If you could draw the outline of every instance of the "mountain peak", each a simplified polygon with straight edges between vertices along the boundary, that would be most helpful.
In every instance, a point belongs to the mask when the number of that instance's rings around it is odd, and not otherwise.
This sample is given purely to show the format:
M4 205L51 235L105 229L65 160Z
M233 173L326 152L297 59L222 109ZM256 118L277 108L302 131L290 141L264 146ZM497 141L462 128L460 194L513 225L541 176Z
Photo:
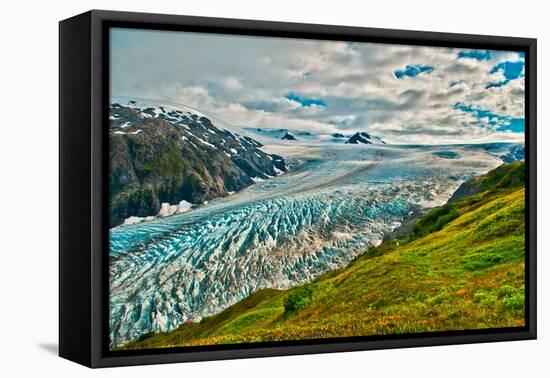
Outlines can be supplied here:
M374 136L371 135L366 132L357 132L344 143L349 144L385 144L385 143L381 138Z
M283 137L280 139L285 140L297 140L296 137L295 137L287 131Z

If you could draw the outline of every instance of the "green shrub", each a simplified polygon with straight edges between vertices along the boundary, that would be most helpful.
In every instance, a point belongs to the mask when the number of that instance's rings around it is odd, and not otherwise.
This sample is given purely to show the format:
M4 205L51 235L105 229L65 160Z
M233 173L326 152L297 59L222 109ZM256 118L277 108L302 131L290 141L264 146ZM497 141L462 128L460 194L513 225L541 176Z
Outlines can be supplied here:
M448 204L442 207L432 210L422 217L415 225L412 232L412 235L415 239L440 230L449 223L460 216L460 212L455 205Z
M443 302L451 299L451 296L445 291L444 291L432 297L428 298L427 303L427 304L432 305L440 304L443 303Z
M459 281L458 281L450 285L449 288L452 291L456 291L462 288L467 285L467 282L463 280Z
M504 258L501 254L495 253L484 253L475 253L465 256L464 261L464 268L471 271L476 270L488 268L498 264L502 262Z
M474 302L479 303L483 305L491 305L495 303L497 299L497 297L493 294L482 291L477 291L474 295Z
M509 285L504 285L499 289L498 296L500 299L508 297L512 297L516 292L517 291L513 286Z
M519 310L524 308L525 304L525 299L523 294L519 294L511 297L505 298L504 298L502 302L504 309L509 310Z
M285 313L290 313L294 312L299 311L307 307L311 302L313 298L313 289L311 285L307 285L298 287L291 291L291 292L284 301Z

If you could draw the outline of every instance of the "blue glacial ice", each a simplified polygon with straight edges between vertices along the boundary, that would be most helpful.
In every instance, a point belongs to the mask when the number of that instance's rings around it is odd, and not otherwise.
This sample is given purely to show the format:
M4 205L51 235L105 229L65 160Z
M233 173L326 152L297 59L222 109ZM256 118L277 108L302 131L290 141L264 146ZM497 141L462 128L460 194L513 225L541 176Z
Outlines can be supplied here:
M381 242L384 234L391 231L413 213L444 204L458 186L469 177L484 173L502 163L500 157L508 147L496 148L497 152L483 146L357 146L325 144L321 145L294 147L292 151L275 151L286 156L292 166L291 172L258 183L228 197L221 198L182 214L131 225L122 225L110 230L110 329L111 347L122 345L146 333L171 331L186 321L194 321L219 312L262 288L287 288L307 282L330 270L343 266L370 247Z

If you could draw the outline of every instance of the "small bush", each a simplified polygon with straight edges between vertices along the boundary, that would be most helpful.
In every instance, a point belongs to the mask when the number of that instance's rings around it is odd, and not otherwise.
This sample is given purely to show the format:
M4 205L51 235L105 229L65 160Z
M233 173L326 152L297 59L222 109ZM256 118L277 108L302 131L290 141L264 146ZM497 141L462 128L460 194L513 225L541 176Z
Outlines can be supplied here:
M210 318L209 316L205 316L207 317L203 317L200 321L200 324L205 324Z
M310 285L306 285L294 289L287 297L284 302L285 313L290 313L294 312L299 311L307 307L311 302L313 298L313 289Z
M482 291L479 291L474 294L474 302L479 303L483 305L491 305L495 303L497 299L497 297L493 294Z
M427 303L427 304L432 305L440 304L443 303L443 302L451 299L451 296L445 291L442 292L432 297L428 298Z
M475 270L484 269L491 267L500 263L504 260L503 256L501 254L493 253L475 253L465 257L464 262L464 268L471 271Z
M512 297L516 292L516 290L513 286L509 285L504 285L499 289L498 296L500 299L508 297Z
M440 208L432 210L422 217L414 226L412 234L413 238L418 238L440 230L449 223L460 216L460 211L454 205L448 204Z
M456 291L462 288L467 285L467 282L462 280L457 282L456 282L450 285L449 288L452 291Z
M521 295L515 295L511 297L505 298L504 298L502 303L505 310L519 310L524 308L525 304L525 300L524 295L519 294Z

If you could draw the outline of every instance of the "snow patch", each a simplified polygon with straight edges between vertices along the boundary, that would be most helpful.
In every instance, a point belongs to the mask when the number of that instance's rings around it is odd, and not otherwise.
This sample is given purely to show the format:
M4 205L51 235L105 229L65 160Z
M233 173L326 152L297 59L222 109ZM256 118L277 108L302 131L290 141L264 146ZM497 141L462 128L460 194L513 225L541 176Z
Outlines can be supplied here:
M141 223L146 221L150 221L156 219L156 217L154 216L141 217L135 216L130 216L124 220L124 225L129 225Z
M190 210L193 206L194 205L184 200L182 200L179 204L175 205L172 205L168 203L162 203L161 208L158 214L159 217L165 217L173 215L178 214L184 213Z
M202 143L212 148L216 149L218 148L214 145L205 141L202 139L195 136L195 138L201 142Z
M113 132L113 134L122 135L136 135L143 131L140 129L132 132L117 131L119 130Z

